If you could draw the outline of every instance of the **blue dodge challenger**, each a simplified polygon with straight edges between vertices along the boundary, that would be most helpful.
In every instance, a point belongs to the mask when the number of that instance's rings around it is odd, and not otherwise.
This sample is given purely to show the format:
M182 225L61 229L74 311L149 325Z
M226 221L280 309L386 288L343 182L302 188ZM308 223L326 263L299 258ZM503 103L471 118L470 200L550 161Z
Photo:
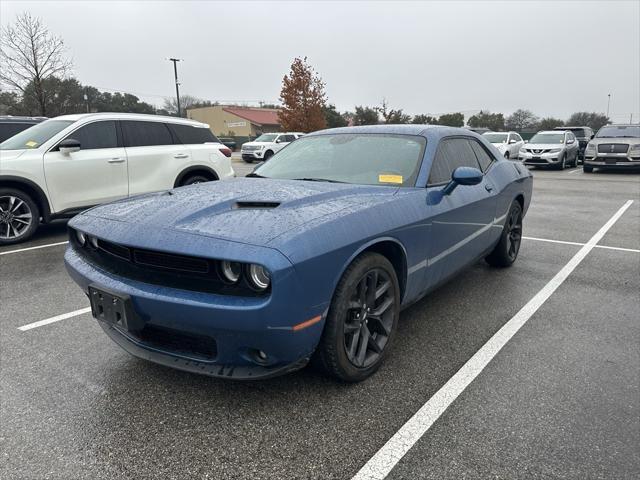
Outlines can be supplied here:
M194 185L135 197L88 210L70 221L70 244L64 259L69 273L89 297L93 315L110 338L132 355L183 370L233 379L255 379L287 373L312 362L340 380L355 382L365 379L379 368L393 341L401 310L482 257L492 266L507 267L516 260L521 242L523 218L531 201L532 178L525 166L505 159L488 141L466 129L418 125L384 125L321 130L296 140L245 178Z

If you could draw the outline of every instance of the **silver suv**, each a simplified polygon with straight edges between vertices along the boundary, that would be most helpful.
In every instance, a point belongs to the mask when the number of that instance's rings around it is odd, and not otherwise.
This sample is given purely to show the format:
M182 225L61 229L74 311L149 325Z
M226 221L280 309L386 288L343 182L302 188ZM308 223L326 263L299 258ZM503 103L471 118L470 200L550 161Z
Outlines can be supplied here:
M603 126L588 144L585 150L585 155L583 169L585 173L591 173L595 167L611 169L621 169L640 168L640 124L617 124Z
M579 152L579 145L577 139L571 131L542 131L535 134L528 143L523 146L518 153L518 157L525 165L538 166L548 166L560 169L563 169L570 165L577 168Z

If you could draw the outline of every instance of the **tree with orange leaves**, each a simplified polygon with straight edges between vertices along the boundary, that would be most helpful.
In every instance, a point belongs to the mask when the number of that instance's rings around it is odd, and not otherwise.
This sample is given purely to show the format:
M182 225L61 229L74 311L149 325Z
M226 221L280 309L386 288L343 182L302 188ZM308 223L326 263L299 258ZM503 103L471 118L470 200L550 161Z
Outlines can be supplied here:
M292 64L290 73L284 76L280 99L283 105L278 115L284 131L298 131L306 133L326 128L326 122L323 108L326 104L325 84L312 66L307 63L307 57L302 58L295 58Z

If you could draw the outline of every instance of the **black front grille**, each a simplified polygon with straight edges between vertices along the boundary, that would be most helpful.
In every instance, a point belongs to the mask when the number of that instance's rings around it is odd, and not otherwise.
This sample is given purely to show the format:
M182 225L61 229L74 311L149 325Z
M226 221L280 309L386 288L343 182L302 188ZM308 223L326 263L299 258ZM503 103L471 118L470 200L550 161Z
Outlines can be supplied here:
M158 326L147 324L143 329L138 332L130 332L129 334L148 346L180 355L192 357L197 357L206 360L214 360L217 355L217 344L214 338L208 336L200 335Z
M629 146L628 144L616 144L610 143L612 144L602 144L598 145L598 153L627 153Z
M548 149L530 149L529 151L534 154L538 155L540 154L547 153L548 151Z
M251 297L264 296L270 294L270 289L258 292L249 286L244 278L237 284L231 285L224 281L221 276L218 260L162 252L135 248L98 239L96 248L89 242L84 246L79 245L75 234L71 233L70 239L77 252L91 264L114 275L145 283L179 289L202 292L215 293L226 295Z

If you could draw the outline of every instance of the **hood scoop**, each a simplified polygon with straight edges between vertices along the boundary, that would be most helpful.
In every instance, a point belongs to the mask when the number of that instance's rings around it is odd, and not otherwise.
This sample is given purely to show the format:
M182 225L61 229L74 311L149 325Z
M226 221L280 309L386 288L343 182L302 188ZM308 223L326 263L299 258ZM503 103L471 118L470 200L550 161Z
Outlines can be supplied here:
M272 209L276 208L280 206L280 202L268 201L237 201L232 208L235 209Z

